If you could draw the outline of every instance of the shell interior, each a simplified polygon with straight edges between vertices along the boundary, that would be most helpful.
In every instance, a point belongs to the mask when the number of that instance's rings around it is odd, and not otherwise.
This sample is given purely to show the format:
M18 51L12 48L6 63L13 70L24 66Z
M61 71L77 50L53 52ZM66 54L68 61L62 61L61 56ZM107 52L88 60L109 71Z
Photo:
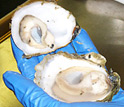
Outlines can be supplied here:
M54 98L61 101L66 102L74 102L93 101L109 101L111 100L113 95L118 92L120 85L120 78L118 74L114 72L111 72L111 74L108 73L105 68L104 64L106 59L101 55L99 54L94 53L90 53L92 59L88 60L84 58L84 56L75 55L71 54L60 52L59 53L51 55L47 55L35 68L36 72L35 77L35 83L39 85L44 91ZM98 55L98 57L95 57L93 56L97 56ZM99 65L100 63L101 65L100 67ZM93 59L96 58L96 60Z
M74 16L67 10L66 10L60 6L52 2L49 2L37 1L21 8L17 11L15 13L12 19L12 25L11 27L12 37L14 41L18 48L19 48L26 54L24 55L39 54L45 54L54 51L59 48L63 47L70 43L72 40L73 36L75 36L74 32L76 27L76 21Z

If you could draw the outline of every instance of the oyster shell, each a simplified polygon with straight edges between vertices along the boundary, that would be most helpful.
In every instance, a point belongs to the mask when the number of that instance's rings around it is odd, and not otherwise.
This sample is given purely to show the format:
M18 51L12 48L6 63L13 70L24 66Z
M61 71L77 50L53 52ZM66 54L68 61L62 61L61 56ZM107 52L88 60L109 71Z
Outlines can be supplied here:
M11 27L12 37L14 41L18 48L19 48L23 51L25 55L34 55L45 54L54 51L59 48L63 47L70 43L74 37L78 34L80 27L76 25L76 21L74 16L67 10L66 10L60 6L52 2L38 1L37 1L21 8L17 11L15 13L12 19L12 25Z
M34 82L38 85L47 93L52 97L56 99L61 101L71 103L69 102L74 102L93 101L100 101L104 102L107 101L111 101L113 96L114 95L119 91L120 87L120 78L119 76L116 72L112 72L112 70L109 72L106 71L105 66L106 60L102 55L94 53L93 52L88 54L79 56L80 55L74 54L70 54L62 52L58 52L60 53L49 55L47 55L37 66L36 64L35 70L36 70Z

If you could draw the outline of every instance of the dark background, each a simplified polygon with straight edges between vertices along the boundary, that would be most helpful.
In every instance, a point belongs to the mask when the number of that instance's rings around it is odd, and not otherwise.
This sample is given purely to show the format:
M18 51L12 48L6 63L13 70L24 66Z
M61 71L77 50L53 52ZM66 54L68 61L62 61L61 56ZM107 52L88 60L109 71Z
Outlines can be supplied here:
M3 17L14 9L19 5L25 2L27 0L0 0L0 18L2 18Z

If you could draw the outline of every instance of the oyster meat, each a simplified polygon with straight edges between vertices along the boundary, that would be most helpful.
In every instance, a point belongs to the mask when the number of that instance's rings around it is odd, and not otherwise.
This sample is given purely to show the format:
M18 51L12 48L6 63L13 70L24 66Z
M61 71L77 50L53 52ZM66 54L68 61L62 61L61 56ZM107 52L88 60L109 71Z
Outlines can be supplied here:
M113 96L119 91L120 87L120 79L119 75L115 72L110 71L110 72L107 71L105 67L106 59L102 55L94 53L93 52L88 54L79 56L80 55L74 54L70 54L63 52L58 52L57 54L53 54L45 56L43 60L37 65L36 64L35 70L36 70L34 82L39 86L47 93L52 97L60 101L71 103L71 102L75 102L94 101L101 101L99 102L111 101Z
M11 27L12 37L14 41L18 48L19 48L23 51L25 55L36 55L49 53L56 50L57 49L65 46L71 42L74 37L76 37L76 36L80 30L80 28L76 23L75 17L67 10L58 5L53 2L37 1L38 2L34 2L21 8L16 11L12 19L12 23Z

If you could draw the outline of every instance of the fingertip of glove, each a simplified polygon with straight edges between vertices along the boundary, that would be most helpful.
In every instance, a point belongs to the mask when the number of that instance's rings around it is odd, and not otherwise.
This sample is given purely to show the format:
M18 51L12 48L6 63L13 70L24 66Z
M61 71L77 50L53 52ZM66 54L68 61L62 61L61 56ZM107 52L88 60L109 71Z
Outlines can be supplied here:
M3 79L6 86L10 89L14 91L14 88L12 84L13 82L13 78L14 76L19 74L19 73L11 71L8 71L3 74Z
M3 78L6 79L13 75L18 75L19 73L11 71L7 71L3 74Z

